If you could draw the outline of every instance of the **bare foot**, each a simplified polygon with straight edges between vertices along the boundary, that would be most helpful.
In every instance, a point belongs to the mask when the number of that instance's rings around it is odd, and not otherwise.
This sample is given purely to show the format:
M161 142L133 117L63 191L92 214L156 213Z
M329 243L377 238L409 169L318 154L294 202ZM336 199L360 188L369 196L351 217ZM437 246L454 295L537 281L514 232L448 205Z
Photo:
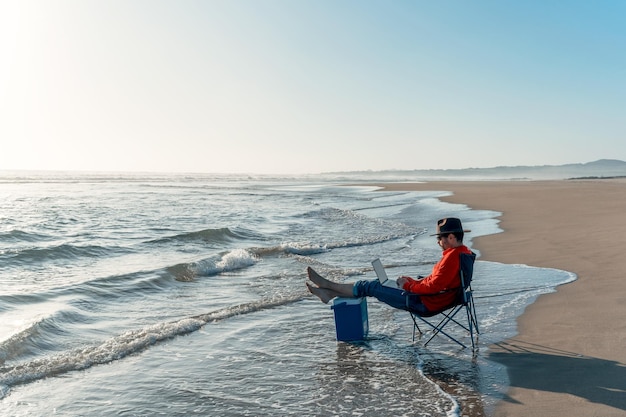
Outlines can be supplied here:
M325 304L337 296L333 291L317 287L312 285L308 282L306 282L306 285L310 292L314 295L318 297Z
M310 280L320 288L330 288L330 287L329 283L333 283L320 275L310 267L307 268L307 273Z

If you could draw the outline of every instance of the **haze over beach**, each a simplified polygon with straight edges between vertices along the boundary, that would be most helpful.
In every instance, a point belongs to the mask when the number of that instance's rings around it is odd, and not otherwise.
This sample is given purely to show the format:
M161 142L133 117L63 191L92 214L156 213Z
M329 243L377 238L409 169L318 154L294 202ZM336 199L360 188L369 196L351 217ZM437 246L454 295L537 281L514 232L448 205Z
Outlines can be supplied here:
M617 53L626 47L626 4L620 1L549 3L544 2L308 1L160 1L6 0L0 3L0 116L0 169L300 174L337 171L478 168L505 166L559 165L606 159L626 159L625 126L621 116L626 105L625 54Z

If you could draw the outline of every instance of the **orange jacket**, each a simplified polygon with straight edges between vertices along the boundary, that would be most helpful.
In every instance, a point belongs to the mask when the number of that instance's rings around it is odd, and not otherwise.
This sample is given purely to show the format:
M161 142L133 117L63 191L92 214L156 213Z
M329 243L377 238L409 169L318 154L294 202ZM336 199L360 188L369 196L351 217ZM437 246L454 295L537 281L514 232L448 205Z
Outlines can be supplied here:
M457 295L457 291L442 292L460 287L460 253L470 254L472 252L464 245L454 248L449 248L443 251L443 256L434 266L432 272L429 276L419 279L410 278L403 287L404 291L421 295L420 299L429 311L437 311L446 307L453 303Z

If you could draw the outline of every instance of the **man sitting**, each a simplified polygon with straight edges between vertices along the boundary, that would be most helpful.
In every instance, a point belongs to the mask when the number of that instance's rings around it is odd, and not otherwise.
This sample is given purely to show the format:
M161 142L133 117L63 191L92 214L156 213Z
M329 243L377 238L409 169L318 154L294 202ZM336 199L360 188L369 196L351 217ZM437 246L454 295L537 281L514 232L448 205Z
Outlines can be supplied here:
M463 243L464 232L470 232L463 229L460 219L456 218L445 218L437 221L437 232L431 236L437 236L437 241L443 252L442 257L435 265L430 275L424 277L412 278L408 276L402 276L397 280L398 288L385 287L377 280L361 280L354 283L340 283L328 280L309 267L307 271L310 282L306 282L309 291L326 303L336 297L357 298L367 296L373 297L395 308L416 312L421 315L442 310L454 304L458 293L454 290L460 288L460 255L473 253Z

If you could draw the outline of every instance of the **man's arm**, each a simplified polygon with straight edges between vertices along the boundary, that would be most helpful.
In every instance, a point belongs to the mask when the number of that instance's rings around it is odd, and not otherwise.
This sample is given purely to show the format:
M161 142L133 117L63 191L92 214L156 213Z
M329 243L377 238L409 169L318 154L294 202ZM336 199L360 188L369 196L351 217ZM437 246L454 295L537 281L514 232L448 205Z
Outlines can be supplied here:
M420 280L416 280L410 277L403 276L398 279L398 283L401 288L409 292L419 294L436 294L459 286L458 275L460 267L460 260L458 252L454 250L445 251L443 258L434 266L433 271L430 275Z

